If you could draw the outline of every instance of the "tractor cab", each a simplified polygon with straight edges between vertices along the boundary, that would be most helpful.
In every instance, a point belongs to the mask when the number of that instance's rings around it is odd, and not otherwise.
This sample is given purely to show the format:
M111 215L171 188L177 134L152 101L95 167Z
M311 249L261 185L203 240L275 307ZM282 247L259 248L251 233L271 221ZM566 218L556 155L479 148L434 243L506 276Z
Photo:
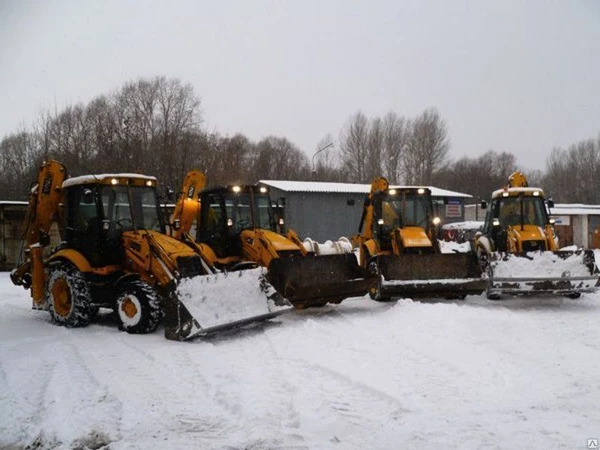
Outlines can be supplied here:
M165 233L165 226L160 212L156 189L156 178L133 174L108 174L102 175L77 177L66 180L63 184L65 209L63 219L64 238L69 247L81 252L95 268L121 263L124 253L122 241L122 232L144 230L152 230Z
M424 234L428 236L427 243L421 236L419 247L430 248L434 232L432 226L433 213L430 190L422 187L409 187L407 188L392 188L377 192L372 199L375 220L372 221L374 239L378 239L382 250L392 251L392 240L398 231L402 240L406 241L406 247L414 247L417 243L415 236Z
M519 251L532 250L551 250L553 246L549 241L551 237L546 231L551 222L546 207L543 190L537 188L521 187L510 187L493 192L491 205L486 215L483 232L491 238L498 251L508 251L507 243L509 230L513 233L519 233L518 239L523 248Z
M201 206L197 234L197 241L209 245L219 258L242 255L242 244L239 238L240 233L245 230L261 229L277 232L276 223L276 218L271 205L266 187L248 186L235 186L217 188L203 191L201 195Z

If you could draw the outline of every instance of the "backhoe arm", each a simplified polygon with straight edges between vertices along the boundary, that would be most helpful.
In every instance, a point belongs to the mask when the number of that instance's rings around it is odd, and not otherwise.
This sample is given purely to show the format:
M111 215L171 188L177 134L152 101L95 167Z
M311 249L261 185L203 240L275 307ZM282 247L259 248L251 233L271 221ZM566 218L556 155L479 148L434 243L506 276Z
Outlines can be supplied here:
M194 220L198 215L200 206L199 199L199 195L206 185L206 178L204 174L199 171L193 170L187 173L183 186L182 194L178 200L173 215L173 221L171 225L172 235L177 239L181 239L183 235L190 232Z
M60 204L62 197L62 182L68 177L66 167L55 161L49 161L43 163L39 170L37 183L33 186L30 192L29 205L22 237L26 244L25 253L19 266L12 271L11 279L14 284L23 286L27 288L33 283L32 295L35 301L40 301L43 297L44 276L43 271L43 248L49 244L49 232L53 223L60 220Z

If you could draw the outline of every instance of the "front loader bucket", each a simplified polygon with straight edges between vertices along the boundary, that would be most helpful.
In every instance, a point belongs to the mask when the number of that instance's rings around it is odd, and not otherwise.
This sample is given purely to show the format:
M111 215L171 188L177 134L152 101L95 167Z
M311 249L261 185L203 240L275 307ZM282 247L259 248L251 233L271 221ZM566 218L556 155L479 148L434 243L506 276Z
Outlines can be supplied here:
M580 250L576 251L539 252L499 253L492 254L490 263L488 296L498 295L503 293L516 294L550 293L568 295L594 291L599 278L599 274L595 262L593 250Z
M344 253L346 254L296 256L272 260L269 269L269 280L274 287L297 308L320 306L328 302L339 303L345 298L365 295L371 287L375 285L378 280L375 276L359 266L356 257L353 253Z
M377 260L378 269L381 276L378 294L380 298L409 297L442 297L446 298L459 297L470 294L481 294L486 288L486 280L482 278L480 266L476 254L472 253L434 254L405 254L401 256L380 255Z
M172 297L165 307L165 338L175 340L185 340L243 326L247 324L272 318L293 309L292 305L275 290L267 280L262 268L200 276L181 280L178 286L172 290Z

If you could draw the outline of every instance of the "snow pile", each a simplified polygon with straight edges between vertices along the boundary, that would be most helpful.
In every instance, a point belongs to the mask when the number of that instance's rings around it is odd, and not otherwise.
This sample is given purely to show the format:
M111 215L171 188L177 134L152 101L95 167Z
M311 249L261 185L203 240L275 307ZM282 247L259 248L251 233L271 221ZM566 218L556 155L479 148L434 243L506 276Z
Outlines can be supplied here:
M545 278L580 277L589 277L590 273L587 267L584 263L584 253L576 253L564 259L552 252L528 252L526 257L521 257L509 254L500 260L492 261L492 266L494 278L532 278L530 279Z
M201 276L182 280L179 285L177 291L180 300L198 322L202 328L217 326L240 320L256 317L273 312L290 309L289 303L285 305L278 305L268 297L276 292L271 285L265 282L265 270L261 268L205 276ZM268 292L263 291L266 287Z
M303 243L304 248L309 252L313 252L317 255L326 255L350 253L352 252L352 243L347 237L341 237L336 241L327 240L325 243L319 243L314 241L310 238L306 238Z
M463 222L459 222L447 223L442 226L442 230L479 230L483 227L484 221L465 221Z
M471 251L471 246L470 242L466 242L460 243L454 241L450 241L438 240L439 245L441 253L466 253Z

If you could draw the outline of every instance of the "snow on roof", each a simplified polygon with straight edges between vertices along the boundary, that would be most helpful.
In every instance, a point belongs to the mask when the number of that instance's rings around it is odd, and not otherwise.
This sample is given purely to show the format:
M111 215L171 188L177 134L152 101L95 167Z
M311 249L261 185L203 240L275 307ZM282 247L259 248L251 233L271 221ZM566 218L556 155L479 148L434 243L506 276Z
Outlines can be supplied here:
M368 194L371 188L370 184L345 183L306 181L261 180L260 180L259 183L288 192L307 192L330 193L347 193ZM425 187L431 190L432 196L439 197L458 197L473 198L468 194L451 191L430 186L412 186L390 185L390 188L414 188Z
M494 191L491 198L496 198L494 197L499 196L504 192L515 193L519 193L523 192L528 193L540 192L540 195L544 195L543 191L541 188L533 187L509 187L511 188L503 189L499 189Z
M560 204L556 203L554 208L550 208L551 215L600 215L600 205L573 204Z
M0 205L28 205L28 202L26 201L0 201Z
M70 178L63 182L62 188L64 188L75 185L87 184L96 183L102 180L109 178L133 178L137 179L146 180L157 181L156 177L137 174L127 173L120 173L116 174L105 174L87 175L76 177Z

